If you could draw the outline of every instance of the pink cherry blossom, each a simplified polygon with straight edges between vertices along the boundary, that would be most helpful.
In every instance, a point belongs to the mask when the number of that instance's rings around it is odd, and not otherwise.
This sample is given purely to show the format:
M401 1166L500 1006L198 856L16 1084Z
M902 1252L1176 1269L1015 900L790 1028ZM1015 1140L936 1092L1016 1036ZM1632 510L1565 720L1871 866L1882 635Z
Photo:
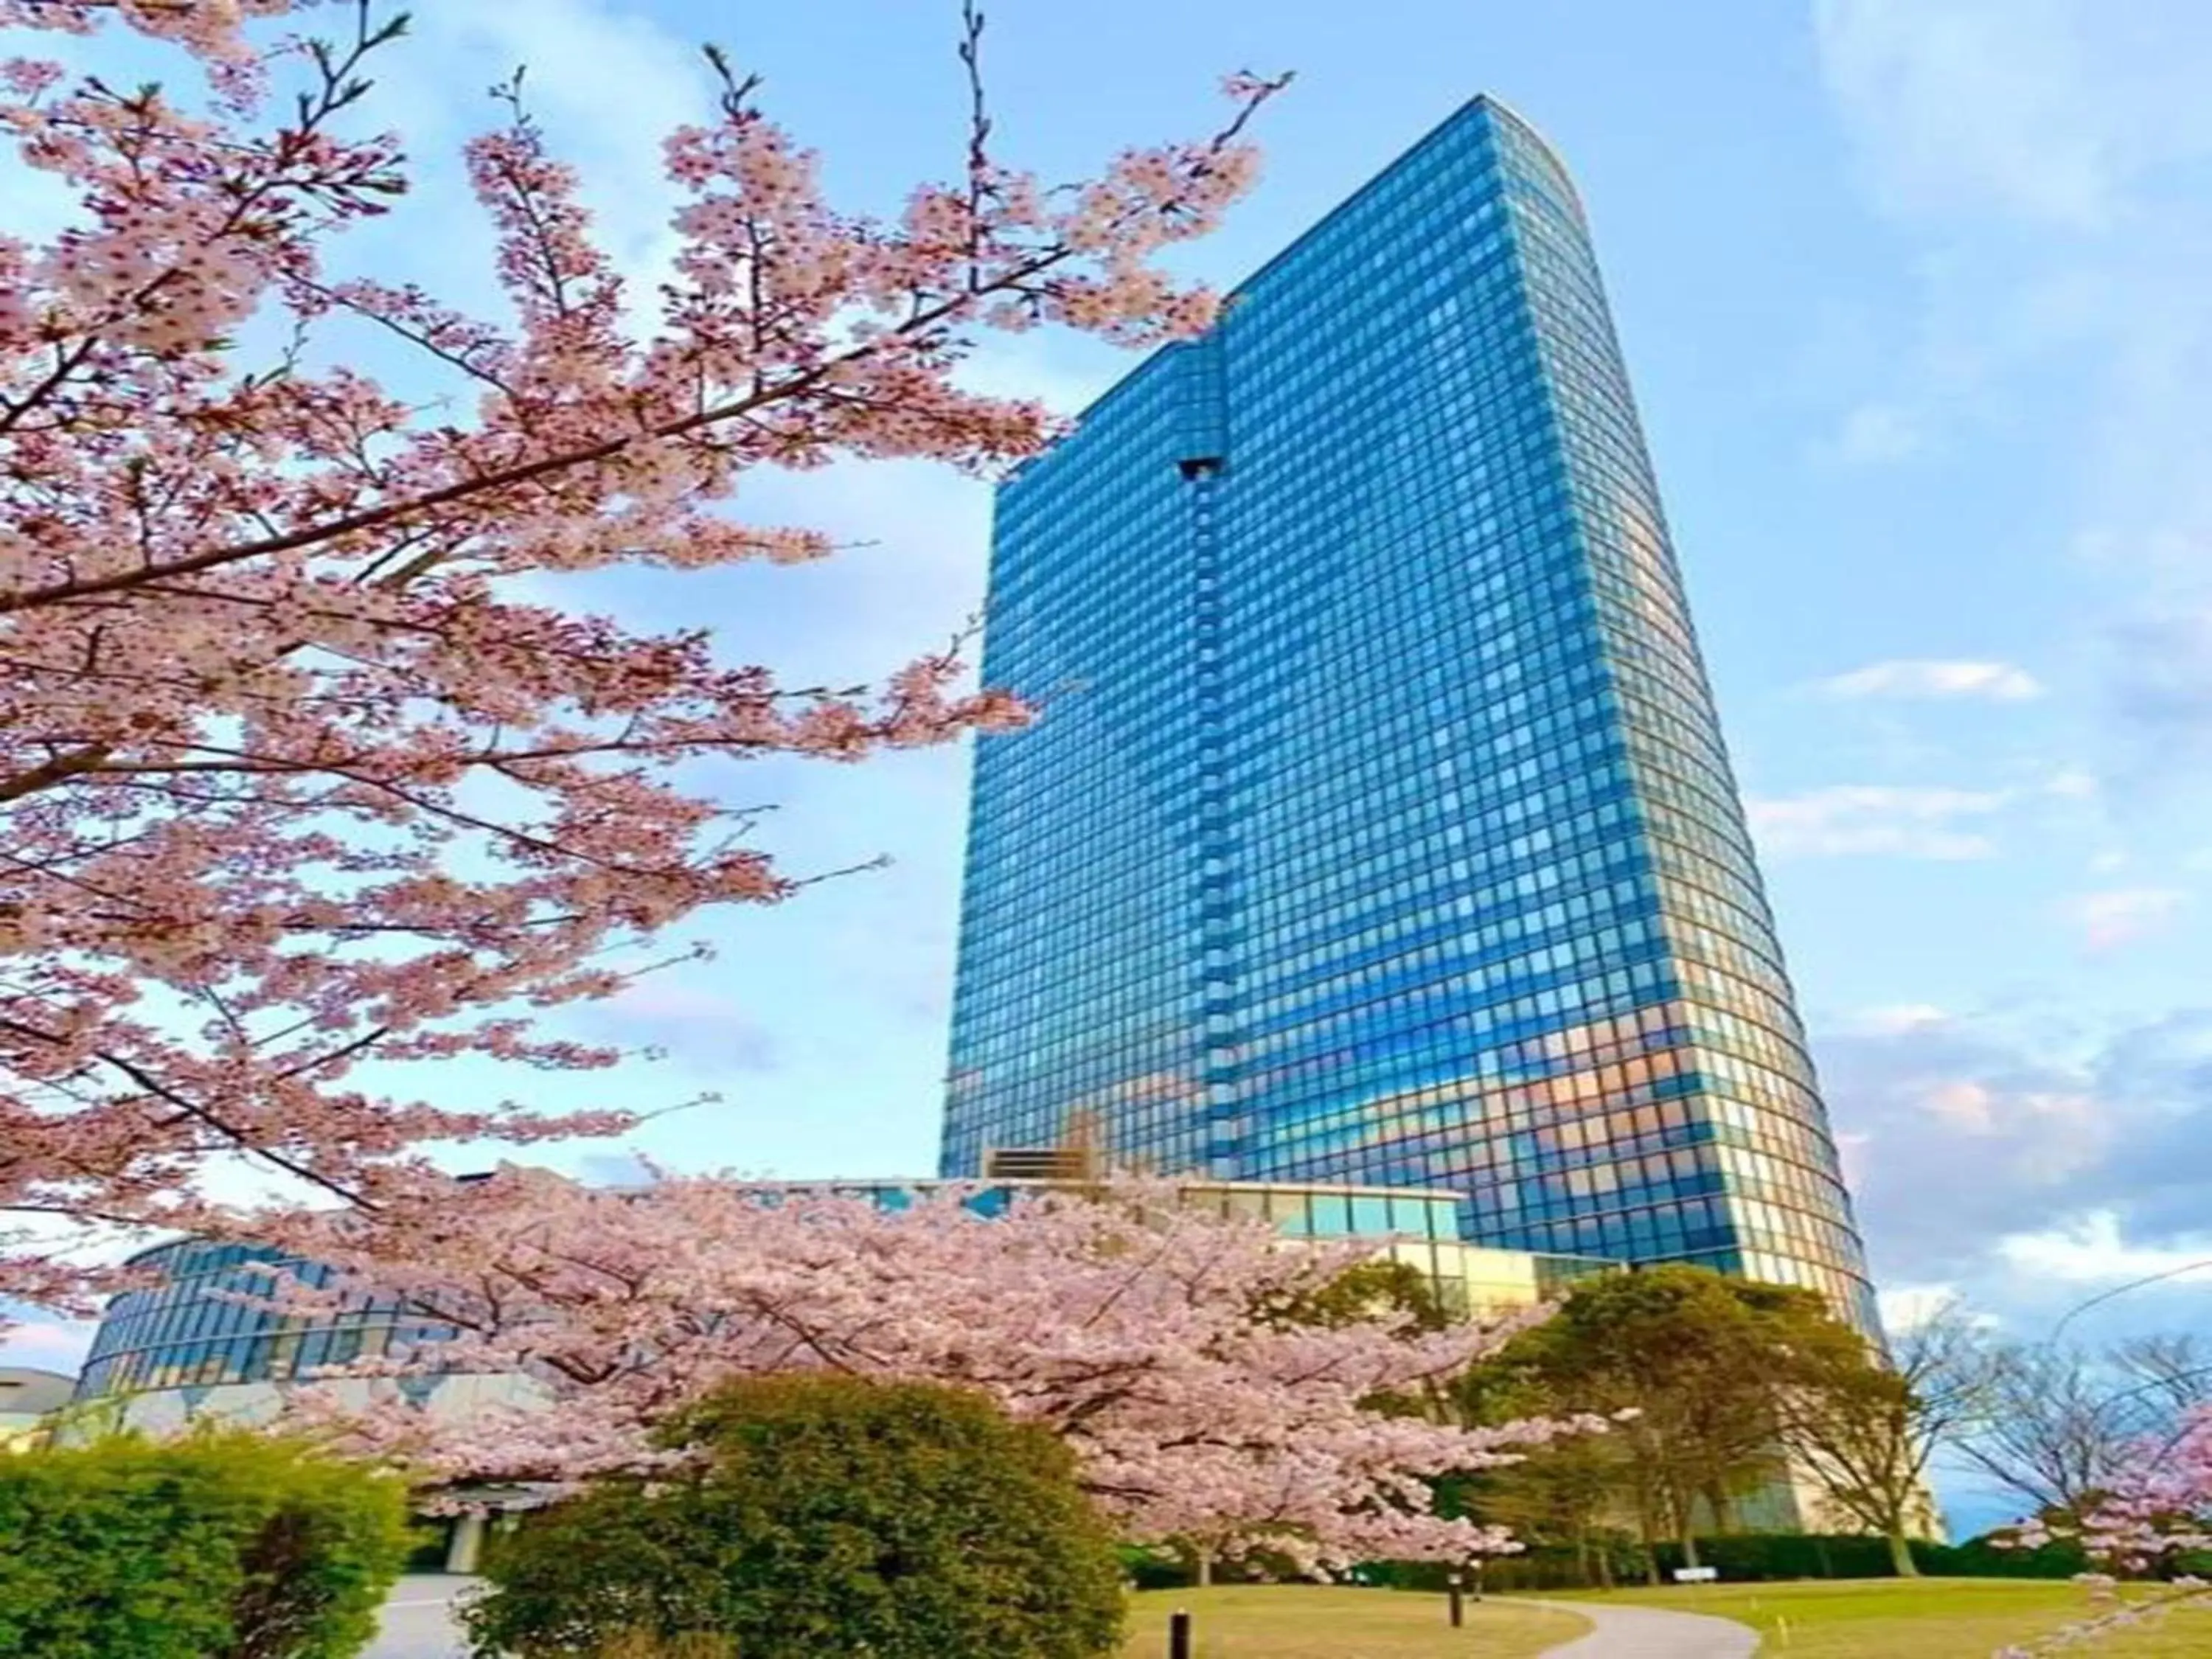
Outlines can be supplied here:
M1057 428L1039 404L966 391L958 373L984 329L1057 322L1139 344L1202 325L1212 300L1147 263L1166 244L1203 232L1252 177L1243 123L1279 83L1249 81L1217 138L1125 155L1095 184L1051 191L992 156L979 113L965 177L917 189L896 222L839 212L823 196L820 166L729 78L715 122L670 135L666 164L683 191L673 278L652 302L633 307L578 198L578 177L520 105L465 152L512 317L468 317L433 295L334 268L349 227L403 207L408 172L396 137L358 137L362 73L399 41L380 6L331 9L344 36L256 48L253 24L297 9L287 0L0 0L0 23L89 34L116 23L196 55L216 78L210 100L128 91L26 61L0 72L0 125L24 161L75 193L74 219L43 246L0 237L0 1215L202 1224L196 1174L210 1158L242 1157L359 1207L397 1202L424 1172L422 1142L598 1133L629 1121L614 1111L555 1117L495 1101L394 1097L368 1083L367 1062L475 1057L531 1067L605 1068L619 1055L538 1032L534 1014L618 991L657 936L704 906L777 903L802 884L751 847L718 767L779 754L847 760L1020 726L1025 714L1003 693L968 690L957 642L854 692L786 684L770 667L724 662L706 629L648 635L562 602L571 572L825 557L821 532L744 517L747 475L856 457L921 457L982 474L1035 453ZM457 395L428 409L340 366L365 333L414 355ZM37 1273L0 1265L0 1294L58 1294L50 1255Z
M2031 1548L2063 1535L2078 1539L2094 1559L2116 1571L2138 1576L2170 1568L2174 1558L2212 1550L2212 1406L2200 1406L2185 1416L2172 1436L2137 1447L2112 1491L2077 1528L2031 1522L2014 1529L2011 1541ZM2212 1584L2186 1575L2167 1579L2157 1588L2123 1599L2110 1572L2086 1576L2093 1602L2092 1614L2030 1645L2004 1650L1996 1659L2037 1659L2040 1654L2091 1646L2106 1637L2169 1613L2178 1607L2212 1595Z
M487 1407L458 1420L388 1399L349 1410L334 1392L302 1398L297 1409L361 1450L400 1459L422 1481L574 1480L611 1470L653 1468L649 1427L670 1410L730 1376L808 1369L969 1384L1064 1437L1078 1453L1085 1485L1133 1539L1193 1545L1226 1557L1263 1547L1312 1572L1380 1558L1461 1559L1515 1547L1501 1530L1435 1515L1425 1476L1493 1466L1559 1433L1603 1431L1599 1419L1463 1430L1420 1413L1424 1395L1541 1315L1526 1310L1427 1333L1389 1315L1319 1328L1279 1315L1375 1249L1376 1243L1292 1243L1258 1218L1223 1217L1182 1203L1166 1184L1115 1183L1094 1193L1030 1195L995 1218L971 1213L955 1188L890 1212L860 1196L773 1190L726 1179L667 1177L634 1193L587 1188L543 1171L509 1169L453 1202L359 1218L298 1218L288 1243L343 1271L322 1290L292 1287L277 1300L311 1311L374 1290L455 1337L346 1370L348 1375L392 1376L424 1369L525 1374L544 1384L549 1405Z

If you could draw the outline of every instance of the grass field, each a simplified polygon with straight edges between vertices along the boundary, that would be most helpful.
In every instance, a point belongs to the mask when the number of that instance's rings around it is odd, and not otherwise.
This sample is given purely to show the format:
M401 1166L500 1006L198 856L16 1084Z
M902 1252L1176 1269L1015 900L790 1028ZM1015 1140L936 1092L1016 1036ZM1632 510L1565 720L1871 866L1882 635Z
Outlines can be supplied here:
M1617 1590L1591 1600L1682 1608L1740 1620L1762 1632L1761 1659L1981 1659L2007 1643L2022 1641L2087 1615L2087 1593L2072 1583L1998 1580L1931 1579L1799 1583ZM2080 1650L2083 1659L2204 1659L2212 1654L2212 1608L2200 1602L2148 1626Z
M1146 1592L1133 1595L1125 1659L1164 1659L1170 1614L1180 1607L1192 1613L1194 1659L1531 1659L1548 1647L1572 1639L1586 1627L1579 1619L1486 1601L1466 1605L1466 1626L1455 1631L1448 1626L1443 1597L1382 1590L1286 1584Z

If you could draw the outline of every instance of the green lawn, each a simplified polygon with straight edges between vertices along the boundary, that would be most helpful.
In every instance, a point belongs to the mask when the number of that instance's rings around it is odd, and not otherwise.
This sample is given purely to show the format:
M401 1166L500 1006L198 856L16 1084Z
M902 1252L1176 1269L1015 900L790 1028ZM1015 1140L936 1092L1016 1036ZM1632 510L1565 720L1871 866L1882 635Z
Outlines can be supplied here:
M1594 1600L1676 1607L1737 1620L1762 1632L1761 1659L1978 1659L2008 1642L2021 1642L2087 1615L2089 1605L2084 1589L2069 1583L1971 1579L1930 1579L1794 1583L1619 1590L1586 1597L1579 1592L1547 1600ZM2201 1659L2212 1653L2212 1607L2199 1602L2147 1627L2081 1649L2082 1659Z
M1527 1659L1580 1634L1586 1626L1577 1617L1486 1601L1466 1605L1466 1626L1456 1632L1449 1626L1444 1597L1369 1589L1283 1584L1145 1592L1133 1595L1124 1659L1164 1659L1170 1614L1179 1607L1192 1613L1194 1659Z

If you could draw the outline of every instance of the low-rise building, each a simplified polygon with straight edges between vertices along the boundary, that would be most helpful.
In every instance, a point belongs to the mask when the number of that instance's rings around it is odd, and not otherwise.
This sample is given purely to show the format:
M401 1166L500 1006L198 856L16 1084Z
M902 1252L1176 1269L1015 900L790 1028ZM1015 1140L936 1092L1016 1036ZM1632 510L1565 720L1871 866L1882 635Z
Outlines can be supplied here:
M52 1414L70 1404L76 1393L77 1379L61 1373L36 1368L0 1366L0 1453L36 1443L42 1437Z

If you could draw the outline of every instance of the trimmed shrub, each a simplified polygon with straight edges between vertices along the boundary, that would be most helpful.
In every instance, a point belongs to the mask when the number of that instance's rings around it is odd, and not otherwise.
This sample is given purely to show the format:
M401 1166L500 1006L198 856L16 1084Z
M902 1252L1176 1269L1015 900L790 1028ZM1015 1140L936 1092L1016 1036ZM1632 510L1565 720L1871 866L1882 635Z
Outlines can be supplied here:
M1800 1579L1866 1578L1892 1576L1887 1540L1871 1535L1799 1534L1737 1534L1698 1538L1698 1556L1700 1565L1715 1569L1723 1581L1739 1582ZM1662 1575L1668 1577L1686 1564L1680 1543L1667 1540L1654 1549Z
M1484 1593L1512 1594L1591 1587L1601 1582L1595 1565L1596 1553L1604 1550L1615 1583L1639 1583L1644 1566L1640 1551L1624 1540L1595 1540L1587 1553L1579 1557L1571 1547L1539 1545L1517 1553L1484 1559L1478 1574L1471 1574L1462 1582L1469 1590L1478 1588ZM1431 1594L1444 1594L1451 1568L1446 1562L1424 1561L1382 1564L1370 1570L1388 1587Z
M119 1436L82 1447L43 1449L0 1458L0 1653L48 1659L348 1659L374 1637L378 1609L407 1554L405 1494L399 1484L366 1468L319 1456L295 1443L233 1430L200 1433L167 1443Z
M1188 1564L1147 1547L1124 1544L1117 1549L1118 1562L1127 1582L1135 1589L1148 1590L1182 1588L1195 1583L1195 1572Z
M1744 1582L1794 1579L1873 1578L1893 1575L1886 1540L1859 1534L1778 1534L1725 1535L1698 1540L1700 1562L1716 1568L1723 1580ZM1916 1565L1926 1577L2069 1578L2088 1569L2087 1559L2078 1546L2061 1541L2034 1550L2001 1549L1984 1538L1954 1547L1917 1539L1910 1545ZM1679 1544L1664 1543L1656 1552L1663 1574L1684 1565Z
M1923 1572L1933 1576L2069 1579L2091 1570L2087 1555L2079 1544L2060 1539L2034 1549L2004 1548L1996 1544L1990 1536L1982 1536L1954 1547L1915 1541L1912 1546L1915 1560Z
M1699 1560L1729 1582L1875 1578L1893 1576L1886 1540L1861 1534L1741 1534L1698 1539ZM1644 1551L1632 1539L1617 1534L1593 1542L1592 1553L1581 1557L1565 1547L1542 1545L1486 1562L1480 1578L1485 1589L1505 1593L1588 1587L1598 1581L1591 1568L1595 1550L1604 1549L1613 1583L1626 1585L1642 1583L1646 1573ZM1910 1545L1916 1565L1925 1577L2068 1579L2089 1569L2080 1546L2061 1540L2034 1550L2006 1549L1981 1537L1954 1547L1917 1539ZM1385 1582L1398 1589L1442 1593L1448 1568L1438 1562L1386 1564L1380 1571ZM1654 1550L1662 1577L1685 1564L1680 1543L1662 1540Z
M463 1613L475 1652L540 1659L617 1652L623 1640L664 1646L724 1638L747 1659L817 1659L826 1654L866 1653L872 1659L1085 1659L1117 1651L1123 1607L1114 1538L1076 1485L1072 1454L1043 1429L1015 1424L981 1395L929 1384L878 1383L830 1376L794 1376L738 1381L678 1416L663 1431L665 1443L696 1453L696 1465L655 1482L606 1481L533 1516L490 1544L484 1564L489 1586Z

